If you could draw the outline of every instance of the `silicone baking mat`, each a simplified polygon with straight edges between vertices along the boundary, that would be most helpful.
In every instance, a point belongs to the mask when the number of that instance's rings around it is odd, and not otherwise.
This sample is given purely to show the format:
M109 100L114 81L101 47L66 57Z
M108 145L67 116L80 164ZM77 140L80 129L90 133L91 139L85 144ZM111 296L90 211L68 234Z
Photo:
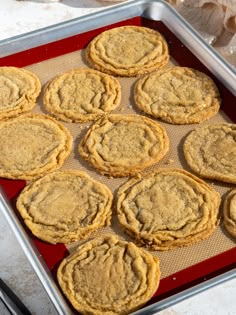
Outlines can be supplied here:
M56 75L74 68L89 67L84 58L84 48L93 37L107 29L123 25L140 25L156 29L164 35L168 43L171 57L169 66L177 65L191 67L204 72L214 79L220 91L222 100L222 108L219 114L200 125L212 124L218 122L227 122L236 121L235 113L231 113L231 105L235 98L221 83L212 76L210 72L175 36L162 22L137 17L128 20L61 40L5 57L0 60L0 66L15 66L24 67L38 75L43 86ZM173 294L233 268L236 261L236 254L235 241L231 238L220 224L215 231L208 239L191 246L164 252L152 251L153 255L157 255L160 261L162 276L160 286L151 303ZM113 179L99 174L80 158L77 149L79 142L91 123L63 123L72 133L74 140L74 148L68 160L63 165L62 169L78 169L86 171L95 179L104 183L114 191L128 178ZM149 171L158 167L178 167L190 171L183 157L182 150L183 141L188 132L199 125L172 125L159 121L166 129L171 142L170 150L163 160L153 167L146 170ZM28 232L50 270L54 273L61 260L78 246L78 242L66 246L63 244L51 245L37 239ZM114 112L125 115L131 113L142 114L136 109L133 98L133 86L137 78L118 78L122 88L122 98L120 107ZM0 182L13 204L21 189L27 184L23 181L0 179ZM105 232L118 234L123 239L131 240L120 228L114 214L111 226L99 230L91 235L92 238ZM213 181L207 182L223 195L234 186ZM42 105L42 92L34 112L46 113Z

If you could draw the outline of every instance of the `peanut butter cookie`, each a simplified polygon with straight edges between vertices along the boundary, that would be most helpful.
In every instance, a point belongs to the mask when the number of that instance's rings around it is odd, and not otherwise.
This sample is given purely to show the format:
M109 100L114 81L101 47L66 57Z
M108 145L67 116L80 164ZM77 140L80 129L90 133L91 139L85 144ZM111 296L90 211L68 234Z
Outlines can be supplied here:
M120 76L135 76L153 71L166 65L169 59L168 47L165 39L159 32L145 27L137 26L121 26L123 27L114 28L103 32L92 40L86 50L86 56L89 63L97 69L103 72Z
M41 90L41 85L40 81L36 75L31 72L24 69L13 67L0 67L0 120L13 117L28 111L32 109L35 105L36 100Z
M146 117L137 115L109 115L94 123L82 140L79 146L79 152L82 158L88 161L94 167L103 174L110 175L116 177L121 177L136 173L160 161L168 151L169 147L169 140L165 130L161 125Z
M35 236L43 240L53 244L58 243L69 243L73 241L81 239L89 235L93 231L110 223L112 198L114 197L111 192L105 185L98 182L89 177L86 173L75 170L65 170L51 173L36 181L27 186L20 195L17 201L17 208L23 218L25 223Z
M134 237L139 244L144 245L154 250L169 250L176 247L187 246L204 239L211 235L215 229L218 222L218 211L221 199L218 193L203 181L189 173L180 169L157 169L156 171L139 177L133 178L120 187L117 197L117 210L119 222L122 226L130 235Z
M157 257L154 257L149 253L130 242L119 240L117 236L106 235L96 239L90 240L78 248L79 249L63 260L59 267L57 275L59 284L63 292L76 310L83 314L109 315L116 314L130 314L148 301L156 291L159 285L160 276L159 261Z
M232 189L227 195L224 201L223 210L223 219L224 225L227 231L234 237L236 237L236 189Z
M220 124L216 124L197 128L188 135L183 146L184 155L188 164L194 172L203 177L217 180L230 183L236 183L236 124L231 124L224 123Z
M143 77L137 81L134 94L136 106L144 112L154 117L173 124L184 124L199 123L210 118L218 112L220 107L220 98L218 89L212 79L203 73L196 70L184 67L172 67L165 70L161 70L150 74Z
M46 174L62 166L63 163L70 153L72 148L72 138L68 130L62 125L48 116L37 114L25 114L15 118L0 122L0 177L15 179L22 179L29 180Z
M87 69L75 69L62 74L53 79L46 87L44 95L44 105L47 110L56 117L64 121L73 122L84 122L98 119L101 116L115 109L120 104L121 96L121 88L119 82L113 77L95 70Z

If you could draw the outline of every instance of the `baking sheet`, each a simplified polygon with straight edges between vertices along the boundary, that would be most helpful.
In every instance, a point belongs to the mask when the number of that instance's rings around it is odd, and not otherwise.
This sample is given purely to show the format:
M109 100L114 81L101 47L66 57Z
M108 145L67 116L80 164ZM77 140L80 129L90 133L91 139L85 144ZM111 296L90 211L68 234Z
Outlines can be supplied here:
M228 269L232 268L231 263L235 262L235 243L232 238L228 235L220 225L209 239L188 247L177 249L167 252L151 252L160 258L162 274L162 281L153 302L176 292L175 289L181 290L194 284L196 280L201 281L210 277L212 272L221 273ZM88 67L85 61L83 49L74 49L73 45L60 52L56 52L57 57L52 53L57 46L57 43L51 43L47 54L47 47L44 47L45 54L41 58L41 62L33 63L39 60L32 57L31 51L26 52L22 52L24 58L28 56L27 62L33 64L25 67L38 75L43 85L49 80L58 74L73 68L84 67ZM169 66L176 64L183 66L190 66L210 74L208 69L186 48L162 22L158 22L137 17L132 19L121 22L119 25L144 25L158 30L165 36L170 47L171 59ZM92 177L106 184L113 190L114 190L128 178L116 179L108 178L97 173L83 161L79 157L76 149L81 138L91 123L87 124L73 124L63 123L71 132L74 138L74 147L73 152L64 165L62 169L77 168L87 171ZM180 167L190 171L183 158L181 149L185 135L198 125L176 126L164 123L159 121L166 129L171 141L171 147L169 152L165 158L155 167ZM65 248L64 245L50 245L40 241L31 236L50 270L54 273L63 256L74 250L78 246L78 241ZM133 113L140 114L135 107L132 94L133 89L133 85L137 78L119 78L122 88L122 98L121 105L115 112L123 114ZM201 125L225 121L230 122L230 118L225 114L225 110L231 118L229 104L235 97L216 79L222 97L224 111L220 111L220 113ZM130 240L119 227L115 217L111 227L101 229L92 235L92 237L105 232L116 233L122 238ZM79 48L86 46L87 42L96 34L105 29L98 30L79 35L76 39ZM212 185L223 195L233 186L212 181L207 181ZM42 105L42 93L34 112L44 112ZM1 182L5 187L9 187L9 180L2 180ZM19 62L15 56L12 65ZM11 184L10 193L13 190L14 180ZM24 183L17 181L16 185L20 185L24 186ZM117 24L105 27L107 28L117 26ZM64 45L68 45L68 41L64 40ZM67 51L71 48L72 52ZM63 48L63 40L61 44ZM154 168L149 168L148 171Z
M160 259L160 263L162 272L162 279L176 272L229 249L233 248L235 245L234 241L226 234L220 225L214 234L206 240L191 246L173 250L166 252L152 251L153 255L157 255ZM81 159L78 153L78 145L84 135L92 123L62 123L69 129L73 137L74 141L72 152L69 158L64 164L62 169L79 169L85 171L93 178L105 184L114 192L115 192L120 185L127 181L128 177L122 178L111 178L100 174L90 167L88 163ZM43 86L55 76L59 74L74 68L84 68L88 66L84 58L84 49L70 53L26 67L26 68L39 76ZM197 126L196 124L188 125L174 125L158 121L165 128L170 139L170 150L161 162L149 168L145 171L150 171L160 167L178 167L186 170L191 171L187 165L183 156L182 149L183 140L188 133ZM133 87L138 78L117 78L121 85L122 94L121 105L112 113L118 113L123 115L130 114L141 114L136 108L133 98ZM111 227L103 228L92 234L91 236L101 235L103 233L113 233L118 234L122 239L130 240L120 227L114 214ZM222 110L217 115L200 125L205 125L223 122L232 122L225 114ZM212 181L207 181L218 191L223 195L233 186ZM42 92L37 105L33 112L49 114L43 109L42 96ZM79 241L66 246L70 253L79 245ZM174 66L176 63L173 57L167 67ZM175 263L170 263L170 261L175 261Z

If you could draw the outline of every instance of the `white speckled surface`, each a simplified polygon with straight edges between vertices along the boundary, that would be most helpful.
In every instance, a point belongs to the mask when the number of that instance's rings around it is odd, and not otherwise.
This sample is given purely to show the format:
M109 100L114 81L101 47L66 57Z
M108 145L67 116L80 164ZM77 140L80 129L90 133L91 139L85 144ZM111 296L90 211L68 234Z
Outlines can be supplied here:
M33 3L26 1L4 0L0 0L0 40L36 29L70 19L102 9L106 3L93 0L86 0L82 1L72 0L62 0L61 3ZM4 217L0 213L0 276L15 292L23 301L32 313L36 315L55 315L57 314L41 284L24 254ZM164 310L159 313L161 315L236 315L236 279L234 279L204 292L175 305L168 309ZM2 303L0 301L0 315L7 315L9 314ZM77 7L66 6L65 3L72 5Z
M33 314L37 315L44 314L53 315L57 314L54 307L48 297L45 291L20 247L15 235L11 231L9 225L1 213L0 228L0 251L1 255L0 262L0 276L6 283L17 295L20 298ZM9 315L9 313L0 300L0 315Z
M84 0L80 1L74 0L63 0L59 3L37 3L28 1L4 0L0 0L0 40L6 38L16 35L20 34L64 21L93 12L97 11L103 8L105 4L94 0ZM66 3L70 4L70 6L64 4ZM76 5L78 7L73 7Z

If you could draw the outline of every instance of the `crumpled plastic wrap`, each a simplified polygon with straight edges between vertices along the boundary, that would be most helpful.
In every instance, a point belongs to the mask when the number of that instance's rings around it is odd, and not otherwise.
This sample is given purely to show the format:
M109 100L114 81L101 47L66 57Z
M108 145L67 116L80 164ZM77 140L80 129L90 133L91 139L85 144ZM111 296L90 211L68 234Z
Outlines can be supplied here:
M236 0L165 0L175 7L178 12L199 32L201 36L219 52L235 69L236 67Z

